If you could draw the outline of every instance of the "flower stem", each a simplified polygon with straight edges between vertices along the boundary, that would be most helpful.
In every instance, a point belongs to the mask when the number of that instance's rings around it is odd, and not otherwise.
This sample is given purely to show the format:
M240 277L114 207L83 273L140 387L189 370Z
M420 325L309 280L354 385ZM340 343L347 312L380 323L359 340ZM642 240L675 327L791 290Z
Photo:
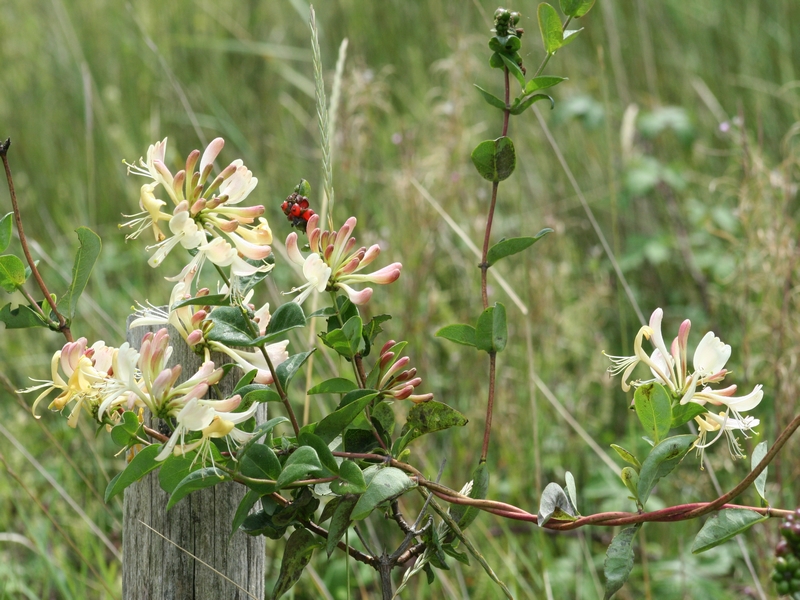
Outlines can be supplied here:
M24 231L20 212L16 196L11 172L7 157L7 153L11 143L9 137L4 142L0 143L0 157L3 163L7 179L15 222L23 252L30 268L33 276L44 296L58 320L57 330L63 334L68 342L74 342L69 326L64 316L58 311L56 304L39 272L30 252ZM33 302L33 306L37 307L40 312L42 312L37 303Z

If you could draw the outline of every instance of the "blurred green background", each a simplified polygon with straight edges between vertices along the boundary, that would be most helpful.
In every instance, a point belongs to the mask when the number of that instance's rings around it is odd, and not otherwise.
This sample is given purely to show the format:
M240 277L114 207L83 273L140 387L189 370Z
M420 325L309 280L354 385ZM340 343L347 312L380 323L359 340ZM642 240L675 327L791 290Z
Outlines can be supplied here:
M746 392L762 382L766 398L752 414L761 420L759 435L744 446L772 440L796 411L799 348L797 150L800 115L800 4L793 0L598 0L577 40L553 58L544 73L570 77L552 91L557 107L538 106L646 317L658 305L665 309L665 337L672 338L684 317L695 324L690 349L711 328L733 347L731 380ZM110 2L98 0L0 1L0 136L12 138L10 159L28 234L45 277L59 295L66 287L80 224L102 235L104 250L80 306L74 334L118 346L124 338L124 320L136 301L166 302L177 258L156 274L145 262L144 239L124 244L120 214L137 212L139 180L127 176L121 159L136 160L154 140L169 136L171 161L220 135L227 139L221 162L240 157L260 180L251 200L264 204L277 241L289 232L279 205L302 176L320 190L320 161L306 1L213 0ZM329 96L340 41L349 39L334 140L335 224L356 214L358 241L382 244L382 262L403 261L400 281L376 290L367 312L393 314L385 339L406 339L424 387L471 418L467 427L417 442L410 460L432 477L446 458L443 482L459 490L480 454L487 383L484 358L432 336L444 324L472 321L481 309L477 260L426 196L479 244L490 190L470 164L469 153L479 141L500 135L501 114L483 102L472 83L501 95L501 71L489 69L487 44L495 2L471 1L329 0L316 7ZM493 239L529 235L550 226L556 233L496 268L519 297L518 304L494 280L489 294L509 307L510 344L500 358L490 497L536 511L540 489L571 471L577 480L580 511L634 510L617 475L585 439L609 456L611 442L645 453L637 424L602 352L630 355L639 320L533 110L511 121L519 162L515 175L501 186ZM106 483L124 464L108 440L83 423L76 435L57 414L35 421L12 391L49 375L50 356L64 342L53 333L13 330L0 336L2 455L8 467L0 470L0 598L103 598L120 586L121 563L110 548L120 545L121 502L102 503ZM636 548L637 566L619 598L720 598L775 597L769 577L778 523L774 520L700 556L689 551L700 523L646 526ZM596 527L561 535L483 514L469 532L499 576L519 598L592 598L602 594L602 561L614 531ZM430 586L414 579L406 597L497 598L501 594L475 562L468 568L456 563ZM714 498L712 469L701 470L694 454L653 495L648 508ZM339 555L329 563L318 557L293 591L295 598L345 598L345 562ZM799 445L794 441L770 470L768 496L777 508L796 507ZM525 0L508 7L523 13L523 56L530 75L543 58L533 2ZM746 474L750 461L733 461L721 441L705 454L723 490ZM279 264L262 294L277 306L298 278ZM354 598L376 597L375 574L352 565ZM282 543L269 545L268 590L278 573ZM87 514L83 520L44 476L51 476ZM319 360L319 377L330 376L327 362ZM738 502L758 503L749 491ZM107 545L87 522L109 537ZM323 414L312 402L312 420Z

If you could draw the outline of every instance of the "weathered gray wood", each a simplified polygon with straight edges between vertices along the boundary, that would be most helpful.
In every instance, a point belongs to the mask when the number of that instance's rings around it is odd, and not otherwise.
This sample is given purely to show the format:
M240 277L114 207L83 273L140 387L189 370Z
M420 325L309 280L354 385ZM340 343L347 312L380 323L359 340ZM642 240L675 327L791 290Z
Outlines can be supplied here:
M123 541L123 600L207 600L256 598L260 600L264 597L265 541L263 536L251 537L238 530L228 541L234 512L247 489L230 481L192 493L166 512L169 495L159 487L157 472L153 472L124 491ZM170 341L174 348L170 364L183 364L182 380L194 374L202 361L186 345L178 332L170 327ZM128 330L128 342L139 349L146 331L156 331L158 327L139 327ZM247 594L199 561L203 561L246 590ZM231 391L233 384L231 376L222 381L222 392ZM226 355L211 355L217 365L228 362ZM258 422L266 420L266 404L257 413ZM167 538L163 538L146 527L143 522ZM152 426L149 416L145 420Z

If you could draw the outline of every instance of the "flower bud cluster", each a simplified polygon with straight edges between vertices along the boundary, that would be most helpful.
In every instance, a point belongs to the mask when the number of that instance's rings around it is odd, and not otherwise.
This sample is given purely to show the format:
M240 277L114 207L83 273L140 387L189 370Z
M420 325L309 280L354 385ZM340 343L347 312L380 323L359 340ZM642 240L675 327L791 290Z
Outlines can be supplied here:
M782 538L776 548L776 562L772 578L776 584L778 595L793 595L793 597L800 597L800 509L797 509L794 514L789 515L779 528Z
M155 182L142 185L140 197L142 212L131 216L131 220L122 225L136 230L127 238L135 238L146 228L151 227L157 243L147 249L156 249L148 262L153 267L160 265L169 253L178 245L196 253L180 274L172 279L191 280L207 258L219 266L230 266L234 275L245 276L268 270L271 266L263 263L254 265L244 260L263 261L271 252L272 233L267 222L263 217L264 205L238 206L252 192L258 181L239 159L233 161L213 179L209 178L215 161L224 145L223 138L215 138L201 155L200 150L193 150L187 157L184 168L173 175L165 164L167 138L148 147L147 160L140 158L139 164L128 165L129 172L147 177ZM167 203L155 195L159 185L174 204L171 214L162 210ZM167 222L171 236L166 236L159 224Z
M307 226L310 254L306 257L302 256L298 246L298 237L296 232L290 233L286 240L287 253L292 261L302 267L307 283L291 291L301 291L294 301L301 304L313 291L319 292L340 290L346 293L353 304L362 305L369 301L374 291L369 287L356 291L349 285L365 283L388 284L398 280L403 265L398 261L371 273L363 274L358 272L374 261L380 253L380 247L376 244L368 248L364 247L356 248L356 239L350 236L357 223L356 217L350 217L338 231L321 230L318 226L319 215L310 216Z
M407 356L400 357L400 355L407 342L396 342L390 339L381 350L379 360L376 366L379 370L377 387L384 396L402 400L407 399L415 403L427 402L433 398L433 393L421 394L414 394L415 388L421 384L422 380L417 374L417 368L406 369L411 359Z

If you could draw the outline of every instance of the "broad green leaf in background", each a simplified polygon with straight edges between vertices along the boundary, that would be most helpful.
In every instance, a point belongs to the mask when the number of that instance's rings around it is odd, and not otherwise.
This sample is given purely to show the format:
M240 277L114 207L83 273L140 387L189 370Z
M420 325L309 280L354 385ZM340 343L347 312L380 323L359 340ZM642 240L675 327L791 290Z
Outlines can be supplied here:
M580 513L577 508L577 494L576 485L574 477L571 472L567 471L565 473L565 481L567 497L568 497L576 515Z
M322 382L307 391L307 395L313 395L326 393L337 394L342 394L350 392L358 388L357 384L351 380L344 378L333 378Z
M560 5L563 13L568 16L575 18L579 18L585 15L593 6L596 0L560 0Z
M435 335L436 337L440 337L459 344L475 347L476 343L475 338L475 329L473 326L464 324L453 324L444 327L438 330Z
M448 405L437 401L430 401L417 404L408 412L407 422L403 428L401 437L396 440L392 450L394 455L398 456L411 441L425 434L450 428L464 426L468 421L463 414Z
M277 378L284 390L286 390L293 377L308 358L314 351L313 349L309 351L296 354L291 356L285 361L275 368Z
M102 245L100 237L88 227L80 227L76 230L79 240L79 248L76 254L72 272L72 279L69 287L59 304L66 302L67 307L67 317L72 320L76 310L78 299L83 292L99 255Z
M735 536L745 531L755 524L769 519L769 517L747 509L723 509L708 519L694 540L691 550L693 554L701 553L725 542Z
M243 475L257 479L263 479L275 481L280 476L282 469L280 461L274 451L268 446L264 444L254 444L246 453L241 460L240 470ZM250 488L256 490L263 494L273 493L277 488L275 484L248 484Z
M607 550L604 566L604 574L606 578L604 600L610 599L623 585L629 577L634 564L634 555L632 547L632 542L635 535L642 525L637 523L634 527L626 528L613 539Z
M763 441L756 445L756 446L753 450L751 458L751 470L754 470L768 452L768 446L766 441ZM767 477L768 468L765 468L754 481L754 486L764 505L769 506L769 503L765 495L765 488Z
M47 327L48 325L39 314L28 306L22 305L12 309L10 303L0 309L0 322L4 323L7 329L17 329L35 327Z
M476 347L488 353L495 353L500 352L505 348L507 340L507 325L506 310L503 304L498 302L492 307L487 308L478 319L476 329Z
M9 212L0 221L0 252L4 252L10 244L13 234L13 213Z
M104 500L107 504L111 498L112 498L133 483L137 481L156 468L162 463L155 461L155 457L160 453L161 446L157 444L153 444L143 449L137 453L123 471L117 474L109 483L105 491Z
M541 3L538 7L537 12L539 27L542 38L545 51L549 54L553 54L562 46L563 42L562 23L557 11L549 3Z
M665 439L654 447L643 463L639 473L638 496L642 504L646 503L652 490L660 479L671 472L681 461L697 439L694 435L680 435Z
M0 257L0 286L8 293L12 293L24 284L26 278L24 265L20 259L13 255L4 255Z
M520 237L501 240L490 248L487 255L487 263L491 265L495 264L498 260L515 254L521 252L531 246L546 235L554 231L549 228L544 228L532 237Z
M358 520L366 518L373 510L378 505L401 494L416 485L402 470L392 467L387 467L381 469L372 479L363 495L361 495L351 515L351 519Z
M544 489L540 502L537 518L537 523L539 527L543 527L550 519L554 517L561 520L575 520L576 512L570 500L562 488L557 483L551 482Z
M634 395L634 404L637 415L644 428L647 435L657 444L667 436L671 427L672 419L670 396L662 385L658 383L648 383L637 388Z
M205 467L192 472L188 475L176 486L171 495L166 508L168 510L188 494L194 491L211 487L226 480L227 476L224 472L216 467Z
M282 488L289 484L306 477L320 475L323 471L322 465L316 451L311 446L301 446L288 457L282 471L277 479L277 488Z
M514 172L516 164L516 155L514 145L510 138L504 136L493 140L488 140L480 143L473 151L471 157L476 168L483 178L495 183L505 180Z
M336 508L331 519L326 546L327 557L330 558L338 543L349 527L351 523L351 514L357 503L359 498L356 494L344 496Z
M304 528L297 528L290 536L284 549L279 576L272 593L272 599L276 600L285 594L299 579L303 571L311 559L314 549L321 546L314 535Z

